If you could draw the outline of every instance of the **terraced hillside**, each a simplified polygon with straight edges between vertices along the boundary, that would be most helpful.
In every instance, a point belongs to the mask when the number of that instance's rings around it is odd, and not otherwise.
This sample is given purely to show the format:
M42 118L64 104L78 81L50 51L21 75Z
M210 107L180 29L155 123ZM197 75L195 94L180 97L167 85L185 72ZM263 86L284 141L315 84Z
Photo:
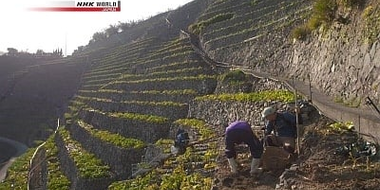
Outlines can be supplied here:
M73 57L71 58L48 60L41 60L33 58L29 58L25 60L24 66L16 70L7 70L11 73L4 75L6 79L1 81L4 86L1 92L2 96L0 103L1 106L0 111L1 115L0 128L2 132L2 136L16 140L30 146L34 146L34 141L41 140L45 140L51 133L58 117L64 113L68 102L78 89L78 82L82 73L85 69L87 65L86 57ZM16 67L19 64L11 62L2 64L2 66L15 64Z
M267 63L272 56L284 56L283 48L291 42L290 33L293 28L301 23L311 15L312 1L304 0L276 0L272 1L262 0L227 0L223 1L214 1L189 29L199 35L201 45L206 52L214 59L221 62L225 62L240 65L250 66L252 68L260 66Z
M92 60L91 66L83 76L81 82L81 86L77 94L72 100L65 115L65 124L50 141L57 150L54 155L58 167L61 166L62 174L70 183L65 184L75 189L103 189L115 180L129 178L132 174L132 165L141 162L141 158L145 153L144 148L162 139L170 138L170 130L176 120L188 117L188 102L196 96L212 93L216 86L216 77L211 67L198 56L191 47L190 38L178 38L168 41L153 38L149 38L117 47L105 56ZM44 173L36 174L35 179L50 179L49 166ZM48 180L39 180L44 182L43 186L55 186Z

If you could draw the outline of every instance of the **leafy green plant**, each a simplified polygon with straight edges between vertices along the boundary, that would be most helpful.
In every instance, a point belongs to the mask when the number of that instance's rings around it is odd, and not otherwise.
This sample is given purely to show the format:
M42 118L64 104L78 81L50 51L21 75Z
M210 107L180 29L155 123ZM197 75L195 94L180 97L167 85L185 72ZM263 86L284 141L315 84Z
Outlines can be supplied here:
M161 148L162 148L164 153L169 153L171 152L170 147L174 144L174 140L172 139L158 139L160 140L156 141L155 145Z
M114 134L107 131L95 129L94 127L89 124L85 123L84 121L80 120L79 122L78 120L78 125L83 128L94 136L106 142L108 142L114 144L115 146L119 146L124 148L128 148L140 149L146 147L146 144L142 141L137 139L131 138L126 138L118 134Z
M347 122L339 122L331 124L328 126L333 130L339 132L350 131L354 130L354 127L353 122L349 121Z
M184 154L171 157L167 160L165 160L163 166L155 169L143 176L138 176L134 179L112 183L108 188L112 190L121 189L126 189L139 190L143 189L158 190L175 190L179 189L192 190L196 190L211 189L212 185L212 178L208 174L204 174L195 168L201 169L205 172L213 172L218 167L215 161L218 154L218 147L215 142L209 142L207 145L207 150L205 154L203 151L197 151L195 147L196 145L187 147ZM184 119L175 121L176 124L185 125L189 126L195 129L211 129L204 121L193 119ZM154 144L161 146L169 146L173 144L173 140L161 139ZM201 136L201 139L207 139L202 136L207 133L200 132ZM195 163L202 163L196 167Z
M364 41L369 44L371 44L376 41L376 40L380 34L380 12L378 11L380 6L378 4L376 7L372 6L369 6L366 8L364 10L361 17L362 17L364 21L363 34Z
M151 123L156 123L161 124L166 123L170 120L168 118L164 117L157 116L153 115L148 115L133 113L128 113L122 112L124 113L116 112L114 113L108 113L107 115L111 116L112 117L122 118L136 120L145 121Z
M215 77L216 76L208 75L200 75L196 76L182 77L162 78L148 79L144 79L133 81L117 81L109 83L108 85L117 84L132 84L148 82L154 82L171 81L177 81L196 80L214 79ZM102 87L103 88L107 87L107 85Z
M291 35L293 39L302 40L302 41L306 39L306 38L311 32L311 31L308 26L304 25L298 27L294 29L293 28Z
M196 119L180 119L173 122L176 124L185 125L183 126L188 126L195 129L201 134L201 138L204 139L212 138L215 135L210 126L207 125L204 121Z
M195 100L211 100L230 101L245 101L249 102L266 101L275 101L275 100L288 103L294 101L294 95L292 92L285 90L276 90L274 91L265 91L250 93L227 94L212 95L208 95L200 97L196 97Z
M337 16L336 15L337 10L343 7L344 8L349 8L361 6L366 2L363 0L316 0L314 3L313 8L313 12L311 16L307 22L303 26L293 29L293 36L292 34L293 39L295 39L304 40L306 36L305 34L307 34L323 25L328 27Z
M198 93L195 90L191 89L184 89L182 90L167 90L159 91L155 90L143 91L131 91L131 93L137 93L154 94L159 94L176 95L194 95Z
M84 149L82 147L78 142L72 139L71 139L69 131L66 130L62 128L60 130L59 128L59 133L63 139L65 143L71 149L67 149L68 152L71 158L73 159L76 166L78 170L78 175L84 178L93 179L97 178L110 177L110 167L107 165L103 164L101 160L97 158L94 154L88 152Z
M218 79L219 80L223 82L240 82L245 81L246 77L245 73L242 71L238 69L234 70L228 72L224 74L219 76Z
M69 180L63 173L60 168L60 164L57 155L58 157L58 150L56 144L55 146L54 138L55 134L54 134L49 137L44 146L46 150L46 157L48 169L47 184L48 189L66 190L70 189L71 182Z
M335 16L335 12L337 9L337 5L335 0L317 0L314 5L313 10L313 17L315 17L321 20L322 23L328 24L333 20Z

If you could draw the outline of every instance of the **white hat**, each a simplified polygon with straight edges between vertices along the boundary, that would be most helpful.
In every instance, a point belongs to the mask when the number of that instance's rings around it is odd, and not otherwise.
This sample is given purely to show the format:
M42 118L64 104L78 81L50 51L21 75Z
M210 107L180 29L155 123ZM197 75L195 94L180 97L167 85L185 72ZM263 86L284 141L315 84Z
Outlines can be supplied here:
M268 117L267 116L272 114L275 113L275 109L272 107L268 107L264 108L264 109L261 114L262 114L262 118Z

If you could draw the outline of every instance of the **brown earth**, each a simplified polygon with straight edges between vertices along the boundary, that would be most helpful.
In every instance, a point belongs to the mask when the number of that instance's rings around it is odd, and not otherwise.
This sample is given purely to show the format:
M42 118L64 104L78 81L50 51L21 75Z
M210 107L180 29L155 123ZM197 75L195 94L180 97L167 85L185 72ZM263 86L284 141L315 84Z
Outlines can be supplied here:
M330 127L330 124L335 122L322 116L315 117L313 122L305 123L301 146L301 153L291 166L283 170L273 171L266 170L259 176L251 177L249 173L251 159L249 155L249 149L245 147L238 147L239 152L237 160L240 166L239 173L234 175L230 173L227 159L223 156L219 161L219 167L215 174L213 190L226 190L239 189L243 190L256 189L260 190L283 189L380 189L380 164L376 161L375 156L364 156L364 153L354 156L355 151L343 151L342 147L348 147L349 144L360 142L360 137L356 132L344 129ZM223 150L219 154L224 155Z

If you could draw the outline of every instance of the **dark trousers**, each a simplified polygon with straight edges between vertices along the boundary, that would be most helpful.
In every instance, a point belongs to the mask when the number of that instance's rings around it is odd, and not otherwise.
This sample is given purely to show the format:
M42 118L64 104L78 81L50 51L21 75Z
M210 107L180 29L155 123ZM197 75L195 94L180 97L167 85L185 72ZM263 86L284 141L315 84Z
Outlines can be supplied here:
M251 156L254 158L260 158L262 154L263 150L263 147L261 143L257 137L250 131L245 130L241 129L234 129L229 131L226 135L226 139L225 143L226 147L225 152L227 158L236 158L236 154L235 145L238 144L244 143L248 145L250 149Z

